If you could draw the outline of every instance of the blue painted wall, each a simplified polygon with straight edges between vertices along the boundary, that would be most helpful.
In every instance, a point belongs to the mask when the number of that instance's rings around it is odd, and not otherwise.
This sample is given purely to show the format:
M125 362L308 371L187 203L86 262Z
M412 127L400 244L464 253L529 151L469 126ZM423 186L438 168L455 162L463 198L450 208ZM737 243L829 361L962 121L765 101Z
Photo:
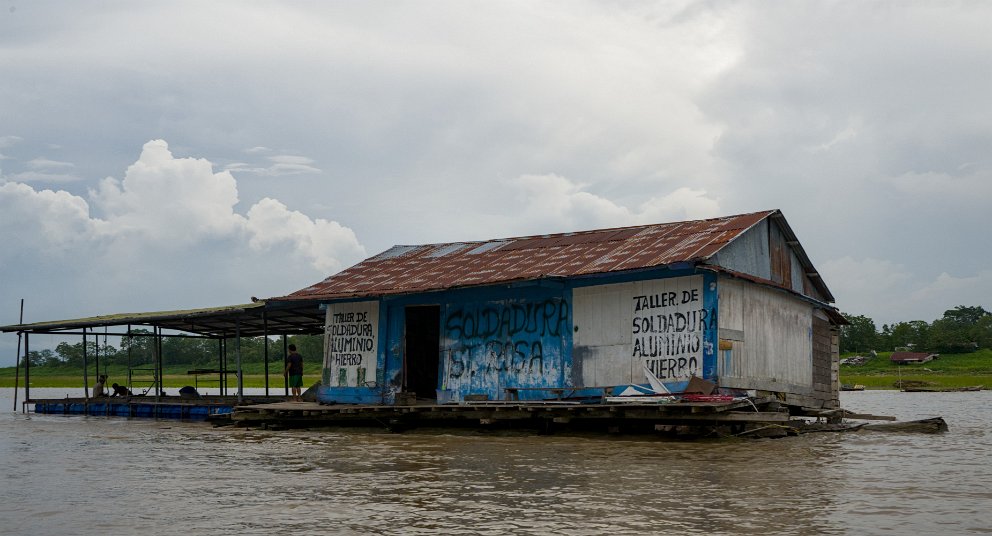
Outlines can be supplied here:
M484 394L493 400L506 399L506 387L542 388L575 386L572 374L572 287L691 275L695 271L682 267L678 270L652 270L615 276L604 276L567 280L544 280L519 284L446 291L380 299L379 312L379 352L375 386L354 388L323 387L317 395L325 403L392 403L396 392L402 390L406 307L417 305L438 305L440 309L440 332L438 368L439 388L454 391L461 397L467 394ZM703 373L706 379L715 379L717 367L717 300L716 277L708 272L704 274L703 306L714 315L704 334ZM520 399L549 397L550 392L533 389L519 392Z
M441 387L462 393L485 394L491 399L504 399L505 387L558 387L567 384L571 367L571 309L570 290L562 288L554 289L535 286L467 293L443 306L441 314ZM526 392L520 393L541 396L548 393Z

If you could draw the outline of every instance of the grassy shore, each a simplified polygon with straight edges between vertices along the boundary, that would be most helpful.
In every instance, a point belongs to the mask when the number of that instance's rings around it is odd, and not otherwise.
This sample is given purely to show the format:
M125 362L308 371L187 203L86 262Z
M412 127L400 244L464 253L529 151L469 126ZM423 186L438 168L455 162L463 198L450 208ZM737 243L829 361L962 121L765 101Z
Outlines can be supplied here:
M862 365L841 365L840 370L841 383L863 385L868 389L896 389L897 382L901 380L921 382L928 387L946 389L983 385L992 389L992 350L984 349L976 352L960 354L947 354L927 363L919 364L895 365L890 360L891 352L882 352ZM842 357L850 357L857 354L850 354Z
M893 365L889 359L891 352L884 352L860 366L841 365L840 370L841 382L845 384L860 384L869 389L895 389L898 380L925 382L927 386L935 388L954 388L981 385L992 388L992 350L984 349L973 353L943 355L929 363L908 365ZM82 387L83 375L82 368L62 367L36 367L31 369L31 387ZM178 365L164 368L164 382L165 388L177 388L194 383L194 377L186 373L193 366ZM244 387L265 387L264 364L251 363L244 366ZM269 376L269 388L282 388L284 384L281 367L279 363L270 365ZM15 367L0 368L0 387L13 387L15 382ZM106 370L111 382L126 383L127 371L124 367L111 366ZM304 379L304 385L310 385L321 378L314 364ZM208 390L217 383L207 383L217 379L218 375L204 375L199 377L199 384ZM90 370L90 386L95 381L96 371ZM228 379L230 385L235 385L236 379L231 374ZM23 385L23 369L20 380Z

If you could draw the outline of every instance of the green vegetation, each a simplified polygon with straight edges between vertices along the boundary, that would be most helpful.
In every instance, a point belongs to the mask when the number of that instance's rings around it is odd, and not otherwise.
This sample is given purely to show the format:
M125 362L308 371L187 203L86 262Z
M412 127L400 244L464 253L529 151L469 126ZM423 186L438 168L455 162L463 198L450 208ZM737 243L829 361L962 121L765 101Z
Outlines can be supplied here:
M840 349L842 354L847 352L892 351L898 348L909 349L913 351L929 351L944 354L973 352L978 349L992 348L992 314L980 306L966 306L960 305L952 309L945 311L942 317L930 323L920 320L901 322L891 325L884 324L879 331L872 319L863 315L843 314L850 324L841 328Z
M974 352L942 355L938 358L928 363L897 365L890 361L891 352L881 352L861 365L840 365L840 375L842 384L860 384L870 389L894 389L898 380L926 382L930 388L955 388L982 385L992 388L992 349L984 349ZM848 357L859 354L846 354L842 357Z
M120 347L104 343L97 335L87 340L85 361L91 387L95 382L98 374L96 364L99 360L99 374L107 374L110 383L128 384L128 369L132 370L132 388L143 389L151 384L151 370L155 361L154 339L149 331L135 330L133 336L121 338ZM219 374L206 374L195 377L186 372L195 369L218 369L221 340L192 337L169 337L162 340L163 384L165 388L176 388L197 383L202 389L217 390ZM62 342L53 349L32 350L29 355L31 387L83 387L84 344L81 340L74 344ZM262 336L241 338L241 359L245 387L265 387L265 340ZM306 365L305 386L319 380L323 351L323 337L294 335L287 338L287 344L295 344L304 358ZM282 340L269 340L268 351L269 387L281 389L284 385L283 368L284 354ZM0 368L0 387L13 387L16 381L17 367ZM236 339L227 339L227 370L235 370ZM228 374L229 389L236 385L236 375ZM23 385L24 369L22 363L19 384Z
M60 367L32 367L30 371L32 387L83 387L83 371L81 367L58 366ZM191 367L182 365L173 365L168 367L163 367L163 384L165 388L177 388L187 385L193 385L195 377L186 373ZM264 363L250 363L243 365L244 379L244 387L261 388L265 386ZM101 373L107 373L110 382L125 384L127 380L127 367L111 366L105 368L101 365ZM284 385L281 364L270 364L269 373L269 389L282 389ZM15 367L0 368L0 387L15 387ZM198 382L201 390L213 391L217 389L218 374L199 375ZM320 364L310 362L308 373L304 378L304 385L310 385L320 379ZM150 375L136 371L133 375L135 388L143 388L149 384ZM236 378L233 373L228 376L229 390L236 387ZM96 372L92 368L89 372L89 383L91 387L96 380ZM22 368L19 383L23 387L24 375Z

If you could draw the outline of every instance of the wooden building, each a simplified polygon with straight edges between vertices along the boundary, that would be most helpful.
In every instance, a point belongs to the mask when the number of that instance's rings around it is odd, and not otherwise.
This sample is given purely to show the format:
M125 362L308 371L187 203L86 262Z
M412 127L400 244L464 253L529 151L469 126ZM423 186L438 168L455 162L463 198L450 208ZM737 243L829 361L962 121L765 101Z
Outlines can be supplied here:
M320 402L393 405L412 401L537 400L600 396L649 389L655 379L671 392L683 392L694 377L713 383L725 394L773 395L786 405L803 408L838 408L838 327L845 320L832 305L833 298L780 211L774 210L712 219L484 241L397 246L291 295L266 300L271 306L292 305L324 308L326 336Z

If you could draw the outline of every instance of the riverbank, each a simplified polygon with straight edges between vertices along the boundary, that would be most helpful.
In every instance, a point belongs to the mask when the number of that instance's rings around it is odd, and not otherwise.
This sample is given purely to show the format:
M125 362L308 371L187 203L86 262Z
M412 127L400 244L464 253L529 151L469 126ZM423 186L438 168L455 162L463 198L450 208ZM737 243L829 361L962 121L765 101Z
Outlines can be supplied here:
M840 365L840 375L842 384L853 385L863 385L867 389L897 389L900 382L922 382L918 385L936 389L953 389L981 385L992 388L992 350L984 349L976 352L942 355L928 363L899 365L893 364L890 360L891 352L879 352L876 357L870 357L861 365ZM841 358L849 358L858 354L846 354Z
M842 385L861 385L868 389L876 390L897 389L900 381L906 384L936 389L959 389L964 387L983 386L988 389L992 389L992 375L940 375L924 373L920 374L904 374L900 375L886 374L847 374L841 373Z

